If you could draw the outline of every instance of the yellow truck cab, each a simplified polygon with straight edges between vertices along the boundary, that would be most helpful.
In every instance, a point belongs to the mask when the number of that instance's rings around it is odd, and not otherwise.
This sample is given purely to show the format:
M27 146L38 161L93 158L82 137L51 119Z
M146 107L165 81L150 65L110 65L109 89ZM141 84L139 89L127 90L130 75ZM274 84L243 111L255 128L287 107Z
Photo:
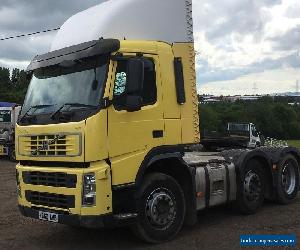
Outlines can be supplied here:
M149 242L161 242L174 238L184 224L195 224L198 210L236 200L243 213L253 213L261 206L265 197L276 199L283 203L288 203L295 199L299 186L299 152L294 148L264 149L223 152L189 152L188 146L198 144L200 139L199 128L198 101L196 87L191 1L181 0L152 1L138 0L127 1L111 0L72 17L62 26L55 39L49 53L35 57L27 68L31 81L16 129L17 178L19 207L22 215L49 222L86 227L111 227L131 225L138 236ZM168 5L173 11L168 15Z

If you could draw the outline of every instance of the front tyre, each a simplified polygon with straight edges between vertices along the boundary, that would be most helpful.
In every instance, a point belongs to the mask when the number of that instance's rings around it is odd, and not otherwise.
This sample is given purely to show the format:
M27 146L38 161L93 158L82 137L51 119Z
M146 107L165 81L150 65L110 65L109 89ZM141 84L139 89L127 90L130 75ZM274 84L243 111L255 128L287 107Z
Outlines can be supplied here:
M13 162L16 162L16 154L15 149L13 146L9 148L9 160Z
M133 229L136 235L143 240L150 243L159 243L171 240L176 236L181 229L185 218L185 201L184 194L180 186L175 179L167 175L159 173L154 173L146 176L142 185L138 192L137 207L139 213L137 222Z
M294 201L297 195L299 188L299 168L298 163L294 156L290 155L288 155L282 159L277 166L276 183L276 198L279 203L284 204L288 204Z

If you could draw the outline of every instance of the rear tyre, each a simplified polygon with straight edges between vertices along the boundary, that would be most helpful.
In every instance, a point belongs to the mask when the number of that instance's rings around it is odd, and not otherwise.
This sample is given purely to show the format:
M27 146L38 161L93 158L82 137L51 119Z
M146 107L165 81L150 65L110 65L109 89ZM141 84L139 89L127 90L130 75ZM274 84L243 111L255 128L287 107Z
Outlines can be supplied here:
M276 177L276 199L279 203L284 204L288 204L294 201L297 195L299 188L299 165L297 161L294 156L290 155L288 155L285 157L279 162Z
M159 173L153 173L146 176L142 186L138 192L137 207L139 212L137 224L132 228L136 235L141 239L149 243L159 243L171 240L176 236L181 229L185 218L185 201L184 194L180 186L175 179L167 175Z
M245 214L252 214L256 212L262 205L264 201L264 199L266 180L263 165L258 161L253 159L249 161L238 178L237 201L237 206L240 211Z

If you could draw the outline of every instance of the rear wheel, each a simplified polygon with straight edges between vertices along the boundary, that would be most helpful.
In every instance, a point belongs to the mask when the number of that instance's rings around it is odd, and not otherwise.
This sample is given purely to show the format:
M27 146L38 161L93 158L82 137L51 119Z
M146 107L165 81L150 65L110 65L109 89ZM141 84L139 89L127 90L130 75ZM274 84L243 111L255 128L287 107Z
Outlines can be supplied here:
M185 216L185 201L183 191L175 179L167 175L159 173L153 173L146 176L143 184L138 193L137 208L139 212L138 220L133 229L137 236L143 240L150 243L158 243L167 241L173 239L178 233L182 227Z
M250 160L247 164L243 171L240 175L238 182L237 203L239 209L242 213L247 214L252 214L256 212L262 205L264 201L264 197L266 180L264 172L263 165L259 161L255 160Z
M288 204L295 200L296 197L299 189L299 168L298 163L294 156L290 155L288 155L285 157L279 162L277 171L276 180L276 197L278 202L282 204Z

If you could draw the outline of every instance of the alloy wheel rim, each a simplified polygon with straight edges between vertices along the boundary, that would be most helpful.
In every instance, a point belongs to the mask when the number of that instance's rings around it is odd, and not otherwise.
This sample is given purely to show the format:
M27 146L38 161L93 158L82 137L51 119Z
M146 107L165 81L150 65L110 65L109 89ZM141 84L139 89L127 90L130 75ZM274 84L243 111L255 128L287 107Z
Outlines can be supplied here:
M145 211L148 222L154 227L160 229L165 229L170 227L173 223L175 219L177 211L176 204L176 202L171 192L167 189L163 188L159 188L152 192L148 197L146 203Z
M296 184L296 175L295 170L291 162L286 162L283 168L281 176L281 183L284 190L288 195L292 194L294 192Z
M245 174L244 185L244 192L247 199L247 200L252 201L258 201L260 197L262 189L262 186L261 181L259 175L254 172L251 170L247 172L246 176Z

